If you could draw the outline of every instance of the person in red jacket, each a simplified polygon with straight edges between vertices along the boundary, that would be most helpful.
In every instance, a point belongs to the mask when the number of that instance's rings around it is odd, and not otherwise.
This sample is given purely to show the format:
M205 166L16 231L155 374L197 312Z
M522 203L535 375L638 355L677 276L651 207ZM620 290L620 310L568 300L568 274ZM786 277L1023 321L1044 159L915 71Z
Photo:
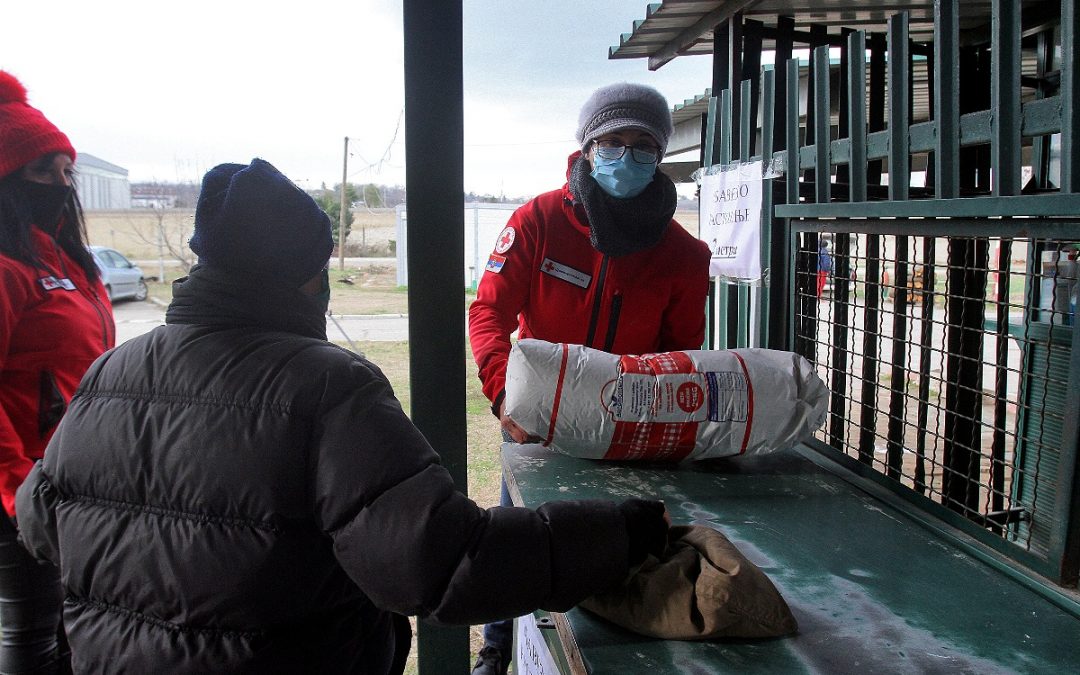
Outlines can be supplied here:
M15 492L43 451L84 373L95 359L114 345L115 331L111 307L87 245L82 212L72 184L76 153L67 137L38 110L28 105L26 90L12 74L0 70L0 497L6 517L0 517L0 672L36 673L61 672L67 667L67 647L61 622L62 595L57 567L34 560L17 542Z
M581 109L577 133L580 150L569 156L566 183L561 189L541 194L515 211L496 241L469 312L469 338L483 388L501 424L505 440L527 442L526 433L505 414L503 402L506 365L511 347L511 335L583 345L617 354L637 354L702 348L705 331L705 307L709 281L709 249L672 219L678 201L675 186L657 167L665 153L673 128L668 102L654 88L622 82L596 90ZM485 625L485 645L473 670L474 675L506 672L513 646L510 622ZM501 504L511 504L504 481Z

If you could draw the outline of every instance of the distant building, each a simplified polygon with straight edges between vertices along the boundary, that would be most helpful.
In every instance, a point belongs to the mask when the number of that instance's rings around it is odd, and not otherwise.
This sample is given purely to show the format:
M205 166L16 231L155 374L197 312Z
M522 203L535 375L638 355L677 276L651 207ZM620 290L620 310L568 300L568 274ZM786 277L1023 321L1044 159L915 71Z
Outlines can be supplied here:
M175 207L178 200L177 190L172 185L146 184L131 185L130 194L131 208L161 208L170 209Z
M131 209L131 194L128 179L128 170L89 154L79 152L76 160L78 195L84 209Z

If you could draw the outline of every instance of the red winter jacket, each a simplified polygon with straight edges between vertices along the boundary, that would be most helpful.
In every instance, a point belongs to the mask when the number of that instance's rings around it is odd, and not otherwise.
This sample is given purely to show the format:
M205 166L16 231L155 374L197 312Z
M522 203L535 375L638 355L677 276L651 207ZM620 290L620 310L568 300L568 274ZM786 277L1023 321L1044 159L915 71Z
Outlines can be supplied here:
M111 306L100 280L91 284L81 267L62 249L52 236L34 226L32 230L32 243L46 270L39 269L0 254L0 498L7 514L14 514L15 491L30 470L34 460L43 457L44 449L84 373L95 359L115 344L115 330Z
M578 344L618 354L636 354L701 348L704 339L705 307L709 281L710 250L673 220L658 244L648 249L620 257L606 257L592 246L583 206L575 206L567 184L561 189L542 194L516 210L496 242L469 313L469 338L485 393L496 411L502 396L512 331L520 328L519 337ZM570 167L580 154L576 152L568 158Z

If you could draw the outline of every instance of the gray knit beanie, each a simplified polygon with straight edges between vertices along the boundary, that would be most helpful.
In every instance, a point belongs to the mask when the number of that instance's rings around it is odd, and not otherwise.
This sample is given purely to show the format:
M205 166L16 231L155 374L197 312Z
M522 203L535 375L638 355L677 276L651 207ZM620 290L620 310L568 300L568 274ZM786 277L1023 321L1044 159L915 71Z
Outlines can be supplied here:
M576 136L584 153L591 141L605 134L622 129L632 128L644 131L652 135L659 144L662 158L665 153L673 128L672 118L666 99L654 88L644 85L629 83L619 83L598 88L586 102L580 111Z

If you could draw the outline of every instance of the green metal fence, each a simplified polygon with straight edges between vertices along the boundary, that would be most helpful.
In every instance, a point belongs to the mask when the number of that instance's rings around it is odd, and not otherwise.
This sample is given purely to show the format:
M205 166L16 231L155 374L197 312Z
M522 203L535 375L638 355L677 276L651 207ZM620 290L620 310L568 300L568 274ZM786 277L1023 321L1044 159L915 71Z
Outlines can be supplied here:
M805 77L796 58L723 91L710 105L704 148L706 163L728 163L737 144L739 159L772 158L786 165L786 177L766 192L762 254L769 268L766 291L718 285L714 310L721 319L711 345L729 347L757 344L795 350L814 362L832 391L829 420L811 445L1032 570L1065 586L1076 586L1080 548L1080 490L1077 471L1080 409L1080 337L1069 302L1080 282L1074 250L1080 247L1080 118L1075 108L1080 62L1076 2L1063 0L1058 16L1041 5L1039 26L1026 28L1020 1L996 0L986 40L961 42L958 27L962 2L936 2L933 42L912 43L905 13L891 17L885 36L845 30L839 70L830 65L829 37L819 34ZM822 242L833 257L832 270L818 275ZM915 100L928 101L923 121L914 122ZM799 106L802 85L807 91L805 112Z

